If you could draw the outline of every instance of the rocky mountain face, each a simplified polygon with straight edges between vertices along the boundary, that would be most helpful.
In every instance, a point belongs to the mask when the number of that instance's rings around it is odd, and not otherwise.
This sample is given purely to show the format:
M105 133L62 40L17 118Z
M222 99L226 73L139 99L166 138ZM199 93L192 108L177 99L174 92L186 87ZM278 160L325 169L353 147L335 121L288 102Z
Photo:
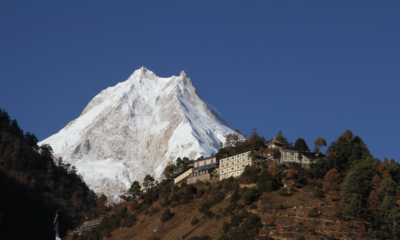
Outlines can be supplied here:
M161 78L143 67L134 72L126 81L104 90L92 99L78 118L72 121L57 133L40 142L39 144L50 144L56 157L60 157L75 166L88 185L97 192L116 197L124 190L130 187L131 183L136 180L141 181L147 173L159 179L166 165L180 157L187 157L194 159L200 156L209 156L217 151L220 142L224 143L226 136L234 132L222 118L216 109L202 100L197 93L191 81L182 70L180 76L173 76L169 78Z

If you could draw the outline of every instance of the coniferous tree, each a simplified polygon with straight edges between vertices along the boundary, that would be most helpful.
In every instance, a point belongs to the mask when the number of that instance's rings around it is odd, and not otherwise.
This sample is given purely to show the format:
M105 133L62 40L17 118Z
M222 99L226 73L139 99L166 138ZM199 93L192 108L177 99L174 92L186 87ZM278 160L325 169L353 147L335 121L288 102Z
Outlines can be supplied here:
M155 181L153 177L151 175L147 174L144 179L143 182L143 186L145 189L147 193L154 185L154 181Z
M141 191L141 187L139 182L138 181L134 181L129 189L127 193L134 199L136 199L140 197Z
M372 185L371 182L375 172L372 168L372 160L368 159L370 160L365 160L357 163L353 168L347 175L342 184L341 189L342 189L341 193L342 201L348 204L353 197L353 196L358 195L360 200L364 203L367 199L371 190Z

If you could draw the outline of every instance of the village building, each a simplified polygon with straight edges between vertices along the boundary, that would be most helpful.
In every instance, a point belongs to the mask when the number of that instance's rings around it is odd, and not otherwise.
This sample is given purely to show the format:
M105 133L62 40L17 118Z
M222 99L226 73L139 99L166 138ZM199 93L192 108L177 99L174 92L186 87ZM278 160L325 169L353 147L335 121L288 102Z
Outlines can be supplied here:
M194 173L194 170L193 165L190 165L190 166L182 171L174 177L174 184L179 184L186 180L193 171Z
M216 157L209 157L211 158L200 159L195 161L194 164L194 171L203 171L207 169L209 169L216 168L218 164L218 159L217 161Z
M301 152L301 158L298 157L299 154L297 150L288 150L283 148L284 144L278 141L274 138L274 140L269 143L265 145L269 148L278 148L281 154L280 153L281 156L277 159L272 159L272 156L267 156L272 160L276 160L276 162L278 162L287 166L291 166L295 164L301 165L301 167L305 168L309 168L311 163L315 163L317 160L317 154L313 152Z
M237 154L221 159L220 158L219 166L219 170L220 180L231 177L231 176L236 177L240 176L244 170L246 166L250 166L254 164L253 163L251 159L251 151L247 151Z
M188 179L187 182L188 184L192 184L196 182L197 180L202 181L206 181L211 180L212 176L213 178L213 173L218 166L218 161L216 157L209 157L211 158L200 159L195 161L194 164L194 171L190 174Z

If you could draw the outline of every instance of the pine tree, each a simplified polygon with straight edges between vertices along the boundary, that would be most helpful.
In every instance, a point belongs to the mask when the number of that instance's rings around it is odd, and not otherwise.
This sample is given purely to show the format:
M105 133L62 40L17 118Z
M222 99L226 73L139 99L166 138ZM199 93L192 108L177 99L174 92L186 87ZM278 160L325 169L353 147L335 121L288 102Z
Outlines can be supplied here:
M143 182L143 186L146 190L147 193L154 185L154 181L155 181L153 177L151 175L147 174L144 179Z
M131 195L132 198L135 199L139 198L139 197L141 193L141 187L138 181L134 181L128 191L128 194Z
M374 175L374 171L371 166L372 161L364 160L357 163L353 168L347 175L341 187L342 191L341 190L342 202L349 203L353 196L358 195L360 200L364 202L366 201L371 190L371 185L372 187L371 181Z
M377 191L378 197L379 195L381 199L384 199L387 195L392 196L396 196L397 186L397 185L391 178L387 177L384 177Z
M345 210L346 214L348 214L352 216L357 217L361 216L364 214L364 210L363 206L362 201L359 200L359 196L357 195L356 195L351 198L350 203Z

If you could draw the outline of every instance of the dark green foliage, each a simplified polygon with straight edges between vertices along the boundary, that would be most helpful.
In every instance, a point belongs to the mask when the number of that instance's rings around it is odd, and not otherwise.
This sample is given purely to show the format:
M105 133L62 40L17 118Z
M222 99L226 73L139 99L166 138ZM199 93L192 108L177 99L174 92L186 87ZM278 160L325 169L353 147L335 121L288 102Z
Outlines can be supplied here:
M275 179L273 179L271 175L267 170L268 169L264 169L260 174L258 177L257 185L260 192L270 192L277 189L277 185L276 184Z
M255 201L256 196L253 192L247 191L244 194L243 192L242 199L244 204L249 205L254 201Z
M146 175L143 181L143 186L147 193L154 185L154 181L155 181L153 177L152 176L148 174L149 175Z
M112 236L111 232L115 229L119 227L131 227L135 225L137 221L137 217L133 214L129 215L127 212L127 207L120 209L117 213L112 215L108 217L104 217L102 221L97 227L93 228L89 231L85 232L80 236L79 240L100 240L104 238L102 237L110 237Z
M305 240L304 236L300 236L297 240Z
M186 193L190 195L193 195L197 193L197 189L196 187L192 185L188 185L186 188Z
M211 213L210 209L213 204L212 202L207 201L203 203L202 203L199 209L199 212L204 214L208 216L211 216L212 212Z
M341 193L342 201L346 203L349 203L353 196L358 195L357 199L359 199L364 203L366 202L369 196L371 189L371 185L372 187L371 181L375 174L376 169L375 171L372 167L372 160L366 158L366 160L358 162L347 175L342 184L342 189Z
M257 166L246 166L245 169L241 175L242 177L241 176L242 181L245 180L247 184L254 183L258 181L258 170Z
M398 185L391 179L393 178L385 177L384 177L377 192L377 193L381 200L382 200L387 196L396 196L397 187Z
M228 222L224 222L223 225L223 232L226 233L228 232L230 228L230 224Z
M242 224L243 218L243 217L239 215L236 215L231 218L231 222L230 225L234 227L236 227L240 225L241 222Z
M174 214L171 213L168 207L166 210L162 215L160 220L163 222L167 222L168 221L172 218Z
M358 199L357 195L356 195L354 196L353 196L350 202L350 203L345 210L345 213L351 216L356 217L361 216L365 213L364 208L362 201Z
M231 203L236 202L239 200L240 200L240 195L238 189L237 187L231 197L230 201Z
M159 204L163 207L166 207L170 205L172 202L172 201L167 198L169 197L165 197L163 202Z
M176 202L180 200L179 195L175 193L174 193L171 198L172 201Z
M134 181L131 186L127 192L131 197L132 199L136 199L139 198L139 197L141 193L141 187L138 181Z
M300 138L298 139L297 139L294 145L294 150L301 151L301 152L306 151L310 151L310 150L306 143L304 139Z
M54 160L52 148L48 145L37 146L37 139L35 135L28 132L25 135L16 120L11 121L6 111L0 109L0 208L1 220L0 239L54 239L54 232L51 228L55 213L59 208L60 218L60 229L62 237L67 230L75 227L83 221L85 215L91 216L95 213L91 206L96 207L97 195L91 191L76 172L76 168L62 161L62 159ZM43 223L51 227L44 227Z

